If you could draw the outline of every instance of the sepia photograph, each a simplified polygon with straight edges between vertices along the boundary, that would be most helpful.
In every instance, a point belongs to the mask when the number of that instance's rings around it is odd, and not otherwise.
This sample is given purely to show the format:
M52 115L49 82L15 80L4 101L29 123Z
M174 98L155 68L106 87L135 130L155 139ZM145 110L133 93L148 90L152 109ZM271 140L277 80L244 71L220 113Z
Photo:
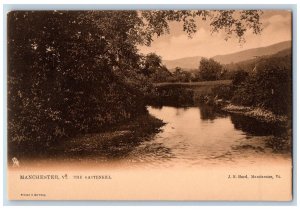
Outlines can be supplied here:
M293 45L292 10L240 9L204 9L200 7L194 10L14 10L7 12L7 182L8 200L95 200L218 201L291 201L293 197L293 116Z

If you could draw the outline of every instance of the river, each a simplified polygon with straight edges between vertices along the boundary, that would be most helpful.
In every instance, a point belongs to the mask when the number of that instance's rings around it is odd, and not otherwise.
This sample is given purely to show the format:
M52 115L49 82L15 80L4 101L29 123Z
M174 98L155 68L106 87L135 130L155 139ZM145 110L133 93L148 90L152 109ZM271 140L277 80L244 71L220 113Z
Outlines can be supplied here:
M214 165L242 165L246 166L250 164L272 164L273 162L286 164L290 164L291 158L290 152L285 150L275 151L268 142L282 134L285 129L268 124L261 123L255 120L236 115L221 113L210 107L204 105L199 107L194 107L180 108L168 106L158 107L149 106L148 110L150 114L162 120L166 123L161 129L161 132L157 133L150 141L145 141L138 146L127 156L126 161L155 166L169 167L181 165L185 166Z
M291 151L281 148L277 145L274 150L274 139L278 138L286 132L286 130L275 125L261 123L253 119L237 115L221 112L208 105L202 105L198 107L179 107L165 106L159 107L149 106L147 107L149 114L161 120L165 123L158 132L135 140L131 140L125 137L112 140L104 140L100 137L108 134L92 134L74 139L74 142L79 142L80 148L69 143L72 147L69 151L78 151L75 155L63 152L60 156L54 154L45 158L21 159L23 169L28 168L30 171L33 166L42 167L46 166L69 168L75 167L84 168L98 167L121 168L170 168L180 166L184 168L204 166L247 167L250 165L261 166L276 163L276 167L281 164L287 166L291 165ZM84 149L88 155L83 155L82 151L78 149Z
M88 199L95 200L99 199L106 200L181 200L185 201L208 200L239 200L243 201L252 200L266 201L275 200L291 200L291 176L292 168L290 152L284 150L276 151L266 144L269 140L281 136L282 130L269 125L265 125L251 119L225 113L221 113L209 106L178 108L169 106L157 107L147 107L150 114L162 120L166 123L159 131L135 140L126 138L116 140L112 139L97 148L97 152L90 156L71 157L39 159L26 163L22 159L20 168L10 168L8 175L9 197L25 199L19 195L26 189L30 192L41 192L48 196L40 199L68 199L72 198L84 200ZM63 178L55 180L20 180L20 175L54 174ZM92 153L91 142L104 141L95 133L84 137L84 147ZM86 177L109 176L109 179L91 179ZM264 176L270 178L255 178Z

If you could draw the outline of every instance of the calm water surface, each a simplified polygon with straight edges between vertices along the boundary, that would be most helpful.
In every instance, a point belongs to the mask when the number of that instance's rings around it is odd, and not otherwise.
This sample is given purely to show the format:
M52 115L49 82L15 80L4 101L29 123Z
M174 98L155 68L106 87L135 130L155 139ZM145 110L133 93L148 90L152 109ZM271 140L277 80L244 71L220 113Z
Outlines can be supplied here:
M275 137L283 134L285 130L279 127L273 125L261 123L252 119L239 116L221 113L209 106L203 105L199 107L178 108L169 106L157 107L147 106L149 113L157 118L162 120L166 123L159 132L149 137L132 142L127 139L121 139L116 142L107 142L109 146L104 147L94 155L87 157L78 158L48 159L43 160L39 159L30 162L29 166L35 165L40 166L47 164L56 166L60 165L65 168L74 166L91 168L91 166L100 167L140 167L153 168L181 166L188 167L211 166L239 167L243 166L248 167L250 163L258 167L274 163L277 165L282 164L286 166L291 164L291 155L289 151L275 151L266 143Z
M127 161L141 163L166 166L180 165L180 164L192 166L198 165L227 164L262 164L276 162L277 164L281 162L285 164L290 161L290 152L274 152L274 150L266 145L267 140L279 135L284 131L278 127L267 124L260 123L251 119L239 116L218 113L212 108L208 106L182 108L170 107L166 106L160 107L153 107L149 106L148 110L150 114L166 122L166 125L161 128L161 132L155 135L151 140L143 142L128 155Z

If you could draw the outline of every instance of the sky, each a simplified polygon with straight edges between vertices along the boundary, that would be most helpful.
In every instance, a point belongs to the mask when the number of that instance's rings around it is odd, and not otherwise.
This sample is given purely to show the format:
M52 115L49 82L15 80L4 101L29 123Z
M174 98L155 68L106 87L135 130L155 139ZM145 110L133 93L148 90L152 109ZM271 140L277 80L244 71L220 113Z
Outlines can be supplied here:
M197 21L198 28L196 34L193 35L193 38L188 38L187 34L182 29L182 24L175 22L170 22L170 33L155 38L150 47L144 46L140 46L138 47L141 53L145 54L153 52L161 56L163 60L171 60L186 57L198 56L211 57L218 55L227 54L253 48L261 47L270 45L284 41L291 40L291 15L290 11L276 10L264 10L261 19L263 30L260 35L255 35L250 31L245 34L245 43L239 43L238 39L233 37L227 41L224 40L224 35L222 32L211 34L209 25L207 22Z

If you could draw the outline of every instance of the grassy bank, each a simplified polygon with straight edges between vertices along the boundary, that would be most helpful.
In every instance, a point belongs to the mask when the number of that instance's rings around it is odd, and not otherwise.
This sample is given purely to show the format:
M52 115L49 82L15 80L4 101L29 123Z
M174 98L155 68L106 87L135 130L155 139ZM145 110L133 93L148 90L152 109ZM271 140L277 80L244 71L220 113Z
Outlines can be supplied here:
M212 106L216 106L223 111L238 114L256 119L263 122L270 123L279 123L285 125L288 121L288 117L285 115L277 115L270 111L266 109L255 107L235 105L230 102L230 100L219 99L221 93L219 89L215 94L214 89L218 88L221 89L227 87L231 84L231 80L219 80L215 81L205 81L201 82L181 83L156 83L155 85L158 90L169 90L168 93L172 93L174 96L170 99L176 99L175 95L180 95L182 104L182 101L191 102L191 94L184 94L184 92L190 91L192 94L192 100L193 106L203 102L208 104ZM180 92L170 90L176 90L180 88ZM217 92L219 95L216 96Z
M58 158L79 159L85 157L110 158L115 158L126 155L143 141L145 141L160 131L160 127L164 125L162 121L148 114L140 115L126 122L121 123L99 133L92 133L64 139L50 146L45 151L44 149L34 153L23 153L16 158L26 159L45 158L45 157ZM14 154L10 154L10 156L15 156Z
M148 114L145 114L127 122L113 127L107 131L100 133L90 134L76 137L76 138L69 139L63 142L55 148L59 154L63 153L69 157L96 156L100 156L110 158L124 156L135 147L139 145L142 141L146 141L152 136L160 131L160 127L165 124L160 120Z
M190 89L194 91L194 97L204 96L212 93L212 89L218 86L223 85L229 85L231 82L231 80L217 80L215 81L209 81L195 82L185 83L181 82L175 83L156 83L155 86L158 87L180 87Z
M171 104L176 105L183 105L181 106L190 105L196 105L203 101L205 97L212 94L212 90L217 87L221 85L227 85L231 83L231 80L218 80L216 81L207 81L197 82L183 83L185 82L171 83L168 82L164 83L154 83L156 91L154 97L150 100L156 104L169 105Z
M282 124L286 124L288 121L288 117L284 115L277 115L272 112L268 110L257 107L238 106L238 105L229 104L222 107L221 108L222 110L227 112L232 113L240 114L245 116L254 118L261 121L269 123L277 122Z

